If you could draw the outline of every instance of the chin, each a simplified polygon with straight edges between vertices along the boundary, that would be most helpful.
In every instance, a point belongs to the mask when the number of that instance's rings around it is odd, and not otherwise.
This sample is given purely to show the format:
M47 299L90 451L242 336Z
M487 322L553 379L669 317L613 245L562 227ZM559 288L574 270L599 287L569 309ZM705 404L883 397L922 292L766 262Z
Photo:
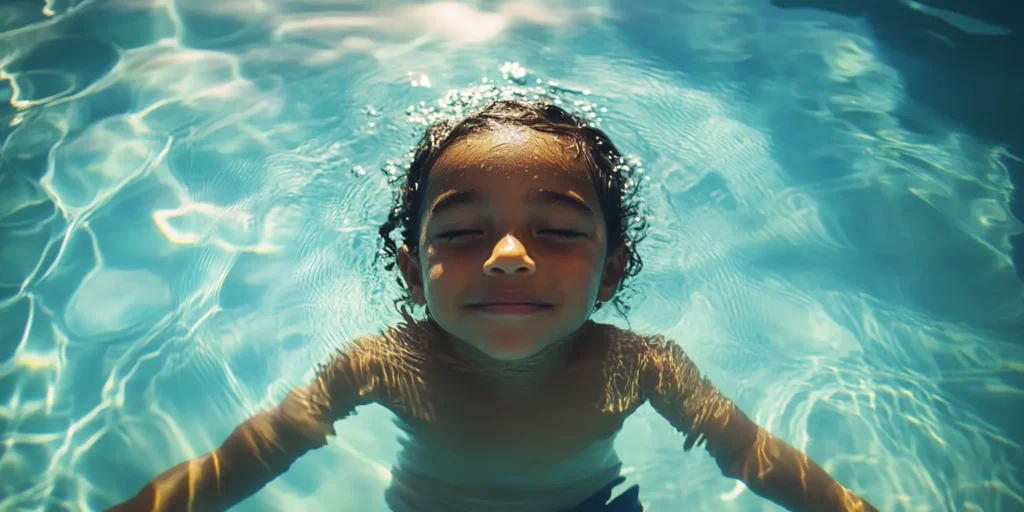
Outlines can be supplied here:
M535 338L527 337L497 337L474 344L476 348L488 356L494 359L504 361L515 361L529 358L544 350L546 345L538 342Z
M494 359L504 361L516 361L530 358L540 352L542 348L530 343L522 343L511 341L499 341L495 342L488 342L482 345L478 345L478 349Z

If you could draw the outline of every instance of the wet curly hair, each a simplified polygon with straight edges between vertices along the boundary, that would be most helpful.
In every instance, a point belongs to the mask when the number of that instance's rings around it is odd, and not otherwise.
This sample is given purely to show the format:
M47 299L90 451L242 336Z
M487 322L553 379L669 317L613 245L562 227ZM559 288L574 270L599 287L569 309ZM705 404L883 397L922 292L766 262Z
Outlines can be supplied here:
M376 259L386 258L385 269L392 272L397 265L401 245L391 235L398 229L402 242L414 256L418 251L419 227L427 181L432 167L444 151L454 143L470 135L503 126L516 126L568 137L578 155L586 160L603 214L608 234L608 251L624 247L626 262L624 274L612 302L617 312L625 317L629 309L621 292L629 287L628 281L641 271L643 264L636 245L646 236L648 226L639 197L639 180L634 178L638 168L627 161L605 133L583 118L545 101L528 101L497 100L460 119L446 119L428 127L414 151L412 160L394 196L394 205L379 231L383 246ZM412 307L412 300L400 276L398 281L404 291L402 297L394 302Z

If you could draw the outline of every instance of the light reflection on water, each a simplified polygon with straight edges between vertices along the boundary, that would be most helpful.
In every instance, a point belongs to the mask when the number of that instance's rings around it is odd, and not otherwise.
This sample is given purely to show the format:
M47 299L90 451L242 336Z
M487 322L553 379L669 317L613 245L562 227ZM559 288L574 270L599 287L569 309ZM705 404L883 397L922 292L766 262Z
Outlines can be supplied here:
M215 447L241 419L277 401L290 386L305 380L331 348L392 319L393 278L375 275L376 228L390 204L387 174L374 171L402 160L422 120L512 86L545 92L597 117L619 146L643 160L652 225L631 319L634 329L669 334L751 417L808 453L839 479L885 510L1012 510L1024 505L1015 471L1024 460L1012 413L1022 398L1021 285L1010 265L1008 236L1023 230L1006 209L1010 186L1000 151L919 110L912 113L921 129L907 130L895 114L904 99L900 74L877 58L874 43L854 24L844 27L754 11L740 2L690 2L686 8L634 8L627 3L505 2L485 7L458 3L361 5L325 2L66 2L11 4L0 8L4 145L0 187L0 509L98 509L130 495L158 471ZM398 445L386 411L369 408L338 426L339 437L238 509L327 510L339 502L361 510L378 510ZM683 453L680 438L647 407L628 422L619 442L621 456L651 510L754 510L768 505L721 477L709 456Z

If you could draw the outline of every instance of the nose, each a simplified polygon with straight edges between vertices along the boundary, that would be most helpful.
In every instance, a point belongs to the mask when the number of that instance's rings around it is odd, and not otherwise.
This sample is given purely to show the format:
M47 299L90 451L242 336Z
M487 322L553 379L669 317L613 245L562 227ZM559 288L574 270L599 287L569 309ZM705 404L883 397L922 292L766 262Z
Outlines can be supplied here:
M522 243L509 233L499 241L495 246L490 257L484 264L484 272L488 275L508 275L513 274L530 275L534 274L536 267L534 260L530 257Z

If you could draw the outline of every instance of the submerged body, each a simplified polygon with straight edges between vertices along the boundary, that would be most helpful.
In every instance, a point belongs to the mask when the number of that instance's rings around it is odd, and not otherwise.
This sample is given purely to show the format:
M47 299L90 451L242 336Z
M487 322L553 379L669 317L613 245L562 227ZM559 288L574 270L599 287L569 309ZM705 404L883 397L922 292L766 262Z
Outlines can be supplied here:
M833 480L807 457L759 428L705 379L677 344L659 337L645 337L607 325L588 322L576 335L529 360L506 366L499 373L479 374L469 360L429 322L419 322L355 341L324 366L312 384L292 391L277 408L257 415L239 426L217 451L167 471L119 510L223 510L273 480L307 451L325 445L336 421L350 414L359 406L377 402L393 411L406 436L386 499L394 512L421 511L555 512L569 510L618 478L620 465L612 444L625 419L646 401L687 437L686 449L703 440L725 475L745 481L753 489L794 510L875 510Z
M587 323L577 335L528 360L503 367L503 374L479 374L459 352L459 346L446 341L438 329L425 322L359 341L355 350L337 358L320 377L332 408L327 418L346 414L359 403L378 402L393 411L406 436L386 499L393 510L504 511L561 511L575 506L618 477L621 465L612 445L625 419L654 393L658 404L664 403L663 392L682 394L683 386L695 387L685 395L722 425L735 413L733 406L706 383L702 389L694 367L669 343L647 340L606 325ZM661 375L673 353L677 356L675 375ZM351 389L362 389L362 394L351 395ZM688 404L677 403L672 406L682 409ZM682 414L693 418L697 410Z
M413 347L400 365L409 377L398 380L415 389L407 390L383 384L378 400L396 414L396 422L406 435L386 498L390 508L396 512L427 510L470 511L563 511L579 503L618 477L621 464L614 450L614 440L626 417L640 404L639 396L622 406L608 404L603 374L612 369L610 351L595 352L599 345L569 342L560 355L564 359L566 371L531 375L516 372L512 375L483 376L472 372L453 349L434 337L424 344L425 354ZM407 393L418 398L412 403L403 396ZM581 338L595 339L594 334L581 333ZM430 351L432 342L440 345ZM602 330L595 326L587 331Z
M676 343L592 322L593 311L611 301L622 313L618 292L624 280L642 267L635 249L638 209L633 200L636 184L607 135L555 106L499 101L453 125L431 126L411 164L397 204L381 230L385 248L399 266L409 303L425 308L425 321L406 316L402 324L344 346L309 385L292 391L277 408L257 415L240 425L216 451L168 470L117 510L222 510L242 500L281 474L301 455L326 443L335 423L366 403L379 403L394 412L406 436L386 502L396 511L560 512L585 502L588 511L604 510L609 486L621 480L613 442L625 419L646 401L684 435L686 450L703 440L725 476L742 480L753 491L793 511L870 511L874 508L841 486L809 458L756 425L708 382ZM640 510L635 491L629 491L633 505L615 506L616 512ZM403 242L399 249L389 233L400 228Z

